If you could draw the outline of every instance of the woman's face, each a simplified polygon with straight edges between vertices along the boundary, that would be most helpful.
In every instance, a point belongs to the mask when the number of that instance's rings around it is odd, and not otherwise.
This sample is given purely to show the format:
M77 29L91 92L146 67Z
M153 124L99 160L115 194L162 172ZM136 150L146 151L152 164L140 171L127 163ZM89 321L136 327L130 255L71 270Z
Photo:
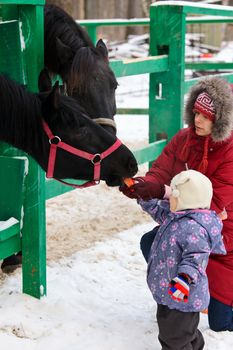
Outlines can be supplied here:
M195 123L195 131L198 136L207 136L211 134L213 125L213 122L210 120L205 116L201 113L197 112L195 112L194 125Z

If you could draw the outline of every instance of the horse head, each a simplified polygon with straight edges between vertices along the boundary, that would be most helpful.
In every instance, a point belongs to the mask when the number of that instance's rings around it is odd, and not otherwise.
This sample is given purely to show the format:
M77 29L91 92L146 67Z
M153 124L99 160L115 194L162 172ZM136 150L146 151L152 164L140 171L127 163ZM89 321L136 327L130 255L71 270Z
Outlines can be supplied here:
M107 47L101 39L97 42L96 47L92 46L84 46L79 48L74 52L69 46L64 44L58 37L57 39L56 46L58 58L60 63L60 74L64 82L65 82L68 95L74 97L85 109L90 117L98 123L98 122L111 132L116 134L116 127L113 119L116 112L115 91L118 84L114 74L109 65Z
M117 141L116 136L108 132L103 128L88 117L83 107L79 105L76 99L68 96L64 96L60 94L58 81L50 92L45 92L38 94L41 101L41 111L43 119L48 125L53 134L58 139L62 142L70 146L70 148L80 150L95 155L103 154L107 150ZM123 177L133 177L137 171L137 164L135 158L130 150L125 145L121 144L118 148L101 161L100 179L105 181L110 186L116 186L121 184ZM88 160L69 152L62 148L58 148L54 169L53 177L57 179L63 179L67 178L93 180L93 163ZM49 147L48 135L44 135L45 162L40 162L45 171L48 167ZM39 87L47 86L47 82L40 79Z
M116 112L115 95L115 90L117 86L117 82L113 72L109 67L108 56L108 51L104 42L100 39L95 46L87 33L68 13L58 6L49 4L46 4L44 8L44 58L45 66L48 67L50 73L60 75L66 87L67 93L71 96L77 99L80 104L84 107L90 117L94 119L110 132L116 134L116 126L114 122L114 116Z

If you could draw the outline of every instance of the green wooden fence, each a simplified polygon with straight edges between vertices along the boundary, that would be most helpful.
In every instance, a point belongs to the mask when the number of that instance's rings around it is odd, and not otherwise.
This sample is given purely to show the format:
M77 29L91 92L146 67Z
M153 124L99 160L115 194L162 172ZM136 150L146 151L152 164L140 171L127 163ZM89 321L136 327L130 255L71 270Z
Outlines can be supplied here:
M194 3L167 1L153 3L150 8L150 19L113 21L91 21L82 24L88 27L94 41L98 25L150 25L150 54L148 58L123 61L112 61L111 65L117 77L140 74L149 73L150 77L149 96L149 109L143 110L144 114L148 112L149 116L149 140L150 144L142 149L133 151L140 164L151 161L159 155L169 139L183 126L182 116L183 112L184 94L198 79L185 81L184 72L186 68L211 70L217 67L223 69L232 69L232 73L221 74L227 80L233 83L233 64L221 64L207 63L199 64L193 63L185 64L185 40L186 26L190 21L215 22L232 22L233 12L232 7L224 7L217 5L205 5ZM36 91L38 74L43 66L43 12L44 0L0 0L0 72L10 75L13 79L26 85L29 90ZM20 240L15 243L22 245L23 255L23 292L39 298L46 294L46 259L45 206L46 200L69 191L70 187L61 184L53 180L45 181L45 175L36 162L26 155L29 163L27 172L22 170L22 181L16 181L17 191L22 191L23 195L18 205L23 205L25 215L19 219L21 226L18 233ZM0 143L0 158L6 165L1 168L0 179L8 176L12 163L12 158L25 157L22 153L8 145ZM5 233L5 237L0 231L0 258L5 256L4 251L10 247L3 238L10 236ZM189 18L187 14L207 15L212 17ZM19 169L24 169L25 162L20 162ZM131 109L126 112L134 113L136 109ZM12 250L9 254L17 250L18 246ZM15 201L14 197L8 200ZM1 205L0 208L0 222L1 218ZM13 56L15 61L10 61ZM21 239L20 230L23 234Z
M38 75L43 66L43 7L46 0L0 0L0 17L2 21L0 24L0 43L1 47L0 56L0 72L8 74L12 78L21 83L26 84L28 89L32 91L37 91ZM23 205L24 213L21 219L22 229L21 227L22 237L21 243L23 254L23 292L39 298L46 294L46 246L45 223L45 176L43 171L31 157L27 156L28 160L28 171L24 183L25 188ZM1 143L0 148L0 155L6 157L22 156L24 154L8 145ZM1 178L3 170L6 177L10 176L10 166L11 162L9 159L9 168L1 169ZM8 242L1 242L0 249L3 253ZM9 197L8 200L14 202L18 195L16 191L15 198ZM14 173L16 182L18 173ZM16 251L12 248L11 255Z

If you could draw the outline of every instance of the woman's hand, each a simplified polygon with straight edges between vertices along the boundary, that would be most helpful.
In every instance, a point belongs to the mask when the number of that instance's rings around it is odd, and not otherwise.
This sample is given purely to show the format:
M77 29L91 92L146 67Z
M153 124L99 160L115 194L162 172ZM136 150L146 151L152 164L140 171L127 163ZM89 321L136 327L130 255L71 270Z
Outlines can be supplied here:
M147 200L154 198L162 199L165 193L165 186L158 183L154 183L146 181L145 181L143 177L137 177L132 179L135 181L135 184L129 187L125 184L119 187L119 190L125 195L129 198Z

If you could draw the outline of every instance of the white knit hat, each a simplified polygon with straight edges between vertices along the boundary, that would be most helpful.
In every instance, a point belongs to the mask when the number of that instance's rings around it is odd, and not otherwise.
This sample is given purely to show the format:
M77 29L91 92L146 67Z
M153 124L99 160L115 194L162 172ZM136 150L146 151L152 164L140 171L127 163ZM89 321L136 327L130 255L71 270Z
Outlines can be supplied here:
M206 176L199 172L194 170L186 170L188 171L183 171L172 178L171 184L172 196L177 198L177 206L176 211L188 209L195 209L199 208L201 209L208 208L209 210L212 197L213 193L212 184L210 180Z

